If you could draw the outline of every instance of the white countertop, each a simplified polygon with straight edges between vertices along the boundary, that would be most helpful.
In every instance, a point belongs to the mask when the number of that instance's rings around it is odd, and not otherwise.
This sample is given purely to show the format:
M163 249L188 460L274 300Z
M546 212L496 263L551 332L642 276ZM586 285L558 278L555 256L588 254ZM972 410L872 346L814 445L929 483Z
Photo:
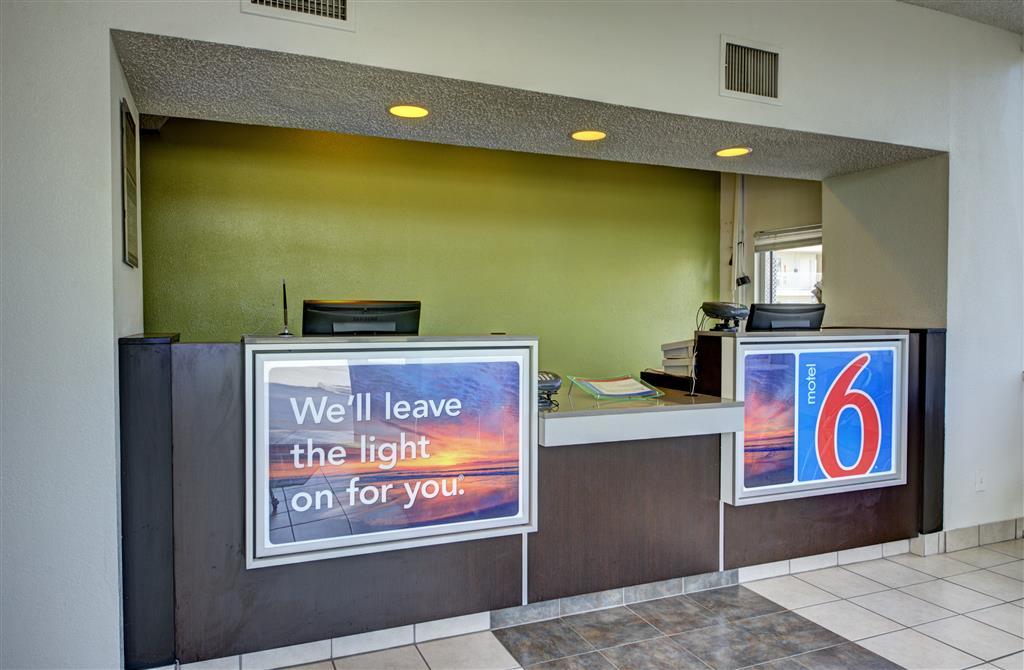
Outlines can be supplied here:
M551 447L738 432L743 428L743 403L700 394L692 395L679 391L666 390L666 395L658 398L644 398L609 400L597 400L578 387L570 394L564 385L555 398L559 404L558 409L540 411L539 442L542 447Z

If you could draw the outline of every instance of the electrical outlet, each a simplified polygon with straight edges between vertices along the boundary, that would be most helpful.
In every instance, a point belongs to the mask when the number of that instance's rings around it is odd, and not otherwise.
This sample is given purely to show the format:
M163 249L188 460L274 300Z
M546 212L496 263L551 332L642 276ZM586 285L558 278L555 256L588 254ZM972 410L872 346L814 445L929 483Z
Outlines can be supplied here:
M979 467L976 471L975 482L976 492L981 492L985 491L986 487L986 482L984 470Z

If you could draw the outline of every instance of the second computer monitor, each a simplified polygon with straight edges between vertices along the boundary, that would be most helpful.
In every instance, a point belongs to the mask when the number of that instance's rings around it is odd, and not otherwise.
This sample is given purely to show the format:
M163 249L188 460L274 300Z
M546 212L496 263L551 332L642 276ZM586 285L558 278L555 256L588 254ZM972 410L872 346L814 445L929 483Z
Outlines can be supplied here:
M766 304L756 303L751 305L745 328L746 332L757 331L802 330L821 330L825 308L824 304L811 303L805 304Z
M334 301L326 300L305 300L303 304L303 317L302 330L303 336L344 336L417 335L418 331L421 305L419 301L375 301L353 300Z

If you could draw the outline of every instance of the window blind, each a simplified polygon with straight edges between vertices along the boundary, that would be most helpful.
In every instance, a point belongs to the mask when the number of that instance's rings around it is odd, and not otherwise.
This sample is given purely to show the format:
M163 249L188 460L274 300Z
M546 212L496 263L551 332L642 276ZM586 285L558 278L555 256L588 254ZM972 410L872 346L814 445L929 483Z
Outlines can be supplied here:
M762 231L754 233L754 252L777 251L822 244L822 228L819 224L771 231Z

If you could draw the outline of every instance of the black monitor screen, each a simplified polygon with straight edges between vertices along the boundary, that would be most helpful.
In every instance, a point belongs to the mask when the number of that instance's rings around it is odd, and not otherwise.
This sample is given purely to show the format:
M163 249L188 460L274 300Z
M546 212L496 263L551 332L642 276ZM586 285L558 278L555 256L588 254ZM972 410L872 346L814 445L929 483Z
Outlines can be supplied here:
M751 304L745 331L810 330L820 330L822 325L825 305L816 303L804 304Z
M303 315L302 330L303 336L418 335L420 310L420 301L370 301L348 300L343 301L305 300L303 304Z

